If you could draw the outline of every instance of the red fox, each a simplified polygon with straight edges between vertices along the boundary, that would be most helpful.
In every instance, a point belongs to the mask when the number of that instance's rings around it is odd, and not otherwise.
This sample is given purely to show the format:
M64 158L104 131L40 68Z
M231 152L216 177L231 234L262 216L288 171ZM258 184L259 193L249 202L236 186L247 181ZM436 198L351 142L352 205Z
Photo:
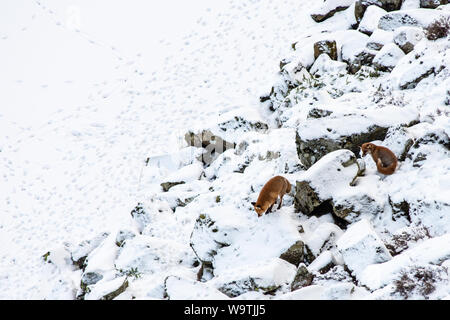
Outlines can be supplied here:
M396 169L398 161L397 158L393 152L387 148L382 146L378 146L371 143L365 143L361 145L362 155L365 156L369 152L376 164L378 172L388 175L393 174Z
M260 192L259 196L256 202L251 202L257 212L258 216L262 216L264 212L270 213L273 206L276 202L279 195L280 199L280 202L277 209L281 208L283 196L291 191L291 185L287 179L281 176L275 176L268 181L263 187Z

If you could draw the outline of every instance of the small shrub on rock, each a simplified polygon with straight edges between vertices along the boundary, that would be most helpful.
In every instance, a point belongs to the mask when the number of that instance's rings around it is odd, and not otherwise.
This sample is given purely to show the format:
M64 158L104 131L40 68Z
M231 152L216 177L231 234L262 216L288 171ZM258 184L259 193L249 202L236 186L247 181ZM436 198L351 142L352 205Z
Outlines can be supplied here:
M425 29L425 33L428 40L435 40L446 37L449 35L450 31L450 16L446 16L448 17L442 17L436 20L432 23Z

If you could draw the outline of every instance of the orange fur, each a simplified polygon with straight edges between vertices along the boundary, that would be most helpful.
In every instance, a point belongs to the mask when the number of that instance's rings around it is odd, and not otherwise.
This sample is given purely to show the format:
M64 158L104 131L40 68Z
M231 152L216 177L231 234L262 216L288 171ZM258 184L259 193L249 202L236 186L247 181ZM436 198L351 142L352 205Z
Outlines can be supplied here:
M280 202L277 209L281 208L283 196L291 191L291 185L287 179L281 176L275 176L268 181L263 187L260 192L259 196L256 202L252 202L252 203L259 217L260 216L267 211L267 213L271 212L273 206L276 202L279 196L280 198Z
M398 162L397 158L393 152L387 148L382 146L378 146L371 143L364 143L361 147L362 152L364 157L368 153L370 153L372 157L376 164L378 172L388 175L393 174L396 169Z

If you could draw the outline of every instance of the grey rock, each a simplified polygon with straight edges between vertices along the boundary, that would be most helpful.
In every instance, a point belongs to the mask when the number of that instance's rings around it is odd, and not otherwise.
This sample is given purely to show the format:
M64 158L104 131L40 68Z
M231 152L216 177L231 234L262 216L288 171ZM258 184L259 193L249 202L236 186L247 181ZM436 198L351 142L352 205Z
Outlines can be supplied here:
M412 27L403 27L398 29L397 29L393 39L395 44L397 44L403 51L406 54L412 51L414 47L424 36L424 32L422 28Z
M104 277L99 273L95 272L88 272L83 274L81 278L80 287L81 288L83 292L86 292L88 290L88 286L96 284L99 281Z
M161 186L164 192L165 192L169 191L171 187L181 184L185 184L185 182L183 181L180 181L176 182L167 182L161 183Z
M315 43L314 44L314 59L316 59L321 55L319 54L326 53L333 60L337 60L338 55L337 54L337 50L336 41L334 40L322 40Z
M339 1L335 2L335 6L333 6L327 9L328 10L324 10L322 9L326 7L320 8L316 11L318 12L313 12L311 15L312 19L317 22L321 22L331 17L336 13L340 11L342 11L348 8L349 7L348 2L349 1L342 1L342 3L339 3Z
M309 286L312 282L314 278L314 275L308 271L308 270L304 264L303 264L298 267L297 272L293 281L291 284L291 291L293 291L299 289L303 287Z
M82 241L82 242L70 250L71 252L71 258L74 264L75 265L84 270L87 256L105 240L109 236L109 232L103 232L91 239Z
M389 31L393 31L399 27L408 26L416 26L414 27L421 26L418 20L417 20L406 12L398 11L400 12L391 12L381 17L378 24L378 28L384 30Z
M354 74L361 69L362 66L370 66L377 52L370 49L366 47L360 47L356 52L352 52L350 55L346 54L346 45L343 45L342 50L343 54L342 55L342 60L348 64L348 71L352 74Z
M208 165L212 163L218 156L220 154L227 150L235 147L235 143L229 142L220 137L221 136L216 135L209 130L204 130L199 133L195 133L190 131L185 134L185 139L189 146L192 146L205 149L205 152L200 156L198 160L203 162L203 164Z
M431 66L431 67L420 70L422 72L417 73L413 79L410 79L399 84L399 87L404 90L407 89L414 89L417 85L419 82L433 74L435 74L439 72L440 71L436 70L434 66Z
M396 45L391 43L384 46L376 55L373 60L373 64L375 68L381 71L391 71L396 65L399 60L405 55L403 51Z
M123 245L126 240L134 238L136 236L132 231L128 230L121 230L117 233L116 238L116 245L120 247Z
M229 239L231 230L222 227L207 214L200 214L195 223L190 239L190 245L198 259L209 268L213 268L214 257L221 248L231 245L231 241Z
M321 186L326 185L328 190L339 189L349 187L353 184L360 171L359 165L355 155L349 150L335 150L337 151L331 152L321 159L313 166L304 173L296 183L294 205L296 210L308 215L312 214L319 208L324 205L329 204L324 208L332 211L332 198L329 193L324 194L319 190ZM336 176L340 176L340 179L336 179Z
M112 300L125 291L128 287L129 283L128 284L128 279L125 278L124 282L116 289L107 294L103 296L100 300Z
M303 241L300 240L296 242L283 253L281 254L279 258L297 266L302 262L303 262L304 256L305 245L304 245Z
M449 3L449 1L447 0L420 0L420 7L423 8L429 8L434 9L441 5L445 5Z
M226 131L230 130L231 131L235 131L239 129L241 129L245 131L249 131L266 132L269 128L267 124L261 121L252 121L244 118L240 116L234 116L232 119L219 123L218 126L221 130Z
M398 10L400 9L403 1L401 0L357 0L355 3L355 17L357 22L359 23L362 19L367 8L371 5L376 5L382 8L387 11L391 11Z
M354 154L359 154L361 144L368 141L381 140L383 141L389 128L376 125L373 125L364 132L355 133L349 136L342 136L336 139L324 137L310 140L302 139L301 134L297 133L296 140L298 157L306 168L310 168L311 166L325 155L333 151L341 149L350 149Z

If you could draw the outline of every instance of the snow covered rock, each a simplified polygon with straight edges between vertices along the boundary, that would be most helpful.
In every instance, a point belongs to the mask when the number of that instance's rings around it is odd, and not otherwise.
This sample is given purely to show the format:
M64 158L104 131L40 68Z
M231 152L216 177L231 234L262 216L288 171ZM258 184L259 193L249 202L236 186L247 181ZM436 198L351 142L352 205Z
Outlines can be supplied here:
M396 29L394 35L394 43L398 45L403 51L406 54L412 51L417 43L424 38L424 32L422 28L412 27L401 27Z
M416 120L418 116L416 110L391 106L387 106L383 108L363 110L346 114L337 105L329 108L333 113L328 117L316 119L312 118L305 121L298 125L296 141L297 147L297 153L300 160L305 167L309 168L322 157L332 151L340 149L350 149L354 154L359 154L361 145L366 142L377 140L384 140L389 127L394 126L408 126ZM380 116L385 112L391 115L389 119ZM342 120L346 123L345 127L341 126Z
M78 266L80 269L84 269L86 265L85 264L87 256L95 249L109 236L110 232L104 232L91 239L82 241L81 243L75 246L71 246L70 249L71 254L71 258L74 264Z
M166 192L174 186L195 180L198 180L201 176L203 172L203 167L200 162L196 162L189 165L185 166L174 172L165 178L165 182L161 183L161 186L164 192Z
M349 188L338 193L334 196L332 201L333 213L338 217L350 223L360 220L363 217L371 218L383 213L386 209L387 205L387 198L385 193L377 189L371 188L371 180L369 176L367 179L360 179L357 187ZM362 184L364 182L364 187Z
M315 43L314 44L314 59L317 59L320 55L324 53L328 55L332 60L337 60L338 55L337 54L336 40L322 40Z
M154 197L147 201L138 203L134 209L130 213L133 219L133 221L139 233L143 233L145 229L151 222L155 213L164 213L168 215L173 213L172 209L170 205L167 201Z
M426 27L435 20L441 15L439 10L429 9L412 9L410 10L402 10L398 11L390 12L381 17L379 20L378 28L384 30L393 31L400 27L407 26L416 27L420 27L424 28Z
M250 131L265 132L268 130L268 126L261 117L255 110L247 108L241 108L229 111L219 116L217 127L222 131L243 132Z
M333 191L348 187L353 182L359 173L359 167L353 152L344 149L334 151L329 153L324 156L316 163L306 171L299 175L296 182L295 195L295 200L294 202L296 210L306 214L310 214L323 203L333 199Z
M385 10L386 11L390 11L399 10L402 4L402 0L357 0L355 3L355 17L358 23L359 22L363 19L363 18L368 7L375 5Z
M348 64L348 68L349 72L353 74L357 72L363 65L370 65L376 53L369 49L365 47L365 45L369 37L361 32L357 32L357 34L351 35L349 32L349 39L342 44L341 53L342 60Z
M371 35L367 41L366 46L368 48L372 50L379 50L385 45L393 41L393 32L383 30L379 29L376 29Z
M426 240L394 257L387 262L369 265L360 273L359 280L373 291L384 286L399 276L400 272L406 268L414 266L418 266L437 265L450 258L450 234L444 234L444 235Z
M292 246L288 248L288 250L282 253L279 258L284 260L296 266L297 266L303 261L305 248L303 241L299 240L299 241L295 242Z
M208 283L204 283L190 279L183 278L178 276L170 276L165 279L164 284L165 296L167 296L169 300L220 300L229 299L229 297L219 291Z
M316 258L314 260L308 268L313 264L317 263L318 256L325 252L329 252L329 250L334 250L336 245L336 241L344 232L335 224L330 222L326 222L315 225L313 220L312 223L304 224L305 229L305 233L302 237L307 247ZM316 217L311 217L312 220Z
M132 217L139 232L142 233L142 232L146 226L147 225L148 225L150 221L150 217L149 213L145 210L143 205L142 203L138 203L134 209L130 212L131 216Z
M367 219L363 219L350 226L337 242L338 249L341 254L346 265L357 279L361 279L363 272L367 266L384 262L391 260L392 257L382 241Z
M405 54L397 45L393 43L389 43L382 48L376 55L373 60L373 65L378 69L382 71L391 71L395 67L397 63Z
M310 73L313 75L317 75L321 76L326 75L332 73L338 75L343 75L347 73L346 68L347 70L347 64L343 62L339 61L332 60L328 54L320 54L313 64L310 69Z
M386 240L386 246L389 250L392 256L395 256L412 247L424 240L431 238L431 236L428 229L425 227L419 226L421 227L408 226L398 230L387 239Z
M314 276L312 273L310 273L304 264L301 264L298 268L295 276L294 279L291 284L291 291L292 291L308 286L312 283Z
M209 211L209 213L202 213L196 221L190 238L190 245L193 251L202 264L202 268L198 277L201 278L205 276L209 277L213 271L216 256L221 249L230 246L233 242L233 238L240 232L240 228L244 226L244 219L239 217L239 212L230 206L231 207L223 207L219 210ZM207 274L203 275L204 271Z
M216 159L218 155L231 148L235 148L235 143L229 142L220 137L209 130L202 130L204 131L196 132L190 131L185 134L185 139L189 146L193 146L199 148L204 148L205 150L199 158L204 164L209 165Z
M358 27L358 31L359 31L366 34L371 35L378 26L379 19L384 15L386 14L386 10L383 9L375 5L370 5L366 10L364 14L364 16L360 22Z
M84 300L112 300L121 294L127 289L129 284L128 280L126 276L122 276L109 281L99 281L95 283L95 286L91 287L88 292L84 295Z
M114 261L114 266L117 271L123 274L135 273L136 272L150 274L156 274L168 270L168 268L178 265L190 266L193 259L192 254L188 247L182 245L177 242L170 239L164 239L142 235L140 235L129 240L121 247L117 257Z
M423 80L438 74L445 69L449 59L446 53L450 47L448 41L437 41L433 42L427 41L421 41L415 45L414 52L416 54L409 54L398 62L398 63L391 73L391 78L395 86L397 86L401 89L413 89ZM427 58L429 54L433 54L433 59Z
M420 0L420 7L423 8L429 8L434 9L441 5L444 5L449 3L449 1L447 0Z
M216 287L220 291L230 297L236 297L242 294L250 291L273 292L279 289L288 289L296 274L296 267L284 260L277 258L275 258L254 264L241 267L238 266L230 269L211 280L210 283Z
M115 242L118 247L120 247L124 244L126 240L134 238L136 236L134 232L124 229L126 230L119 230L116 236Z
M329 18L335 14L335 13L346 9L355 1L353 0L325 0L324 2L319 5L312 11L311 16L316 22L320 22L325 20Z

